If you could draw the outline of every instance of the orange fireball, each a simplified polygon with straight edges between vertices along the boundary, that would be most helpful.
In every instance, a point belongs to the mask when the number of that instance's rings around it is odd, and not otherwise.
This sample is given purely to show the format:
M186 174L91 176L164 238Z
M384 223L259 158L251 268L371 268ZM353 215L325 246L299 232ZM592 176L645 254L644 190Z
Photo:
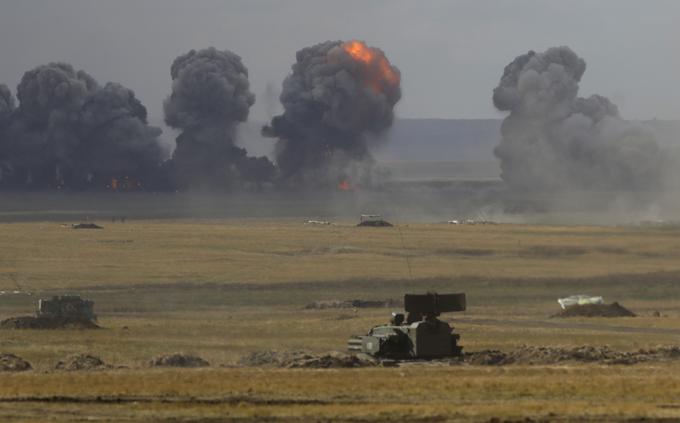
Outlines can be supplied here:
M399 75L393 68L388 60L381 52L369 47L363 41L353 40L354 41L345 42L342 46L345 51L355 60L364 63L368 69L369 79L367 83L377 91L383 92L382 88L384 84L391 86L398 85L400 81Z
M349 42L344 43L343 47L345 51L349 53L354 59L359 60L367 64L371 63L374 59L375 55L372 50L367 47L363 42L354 40Z

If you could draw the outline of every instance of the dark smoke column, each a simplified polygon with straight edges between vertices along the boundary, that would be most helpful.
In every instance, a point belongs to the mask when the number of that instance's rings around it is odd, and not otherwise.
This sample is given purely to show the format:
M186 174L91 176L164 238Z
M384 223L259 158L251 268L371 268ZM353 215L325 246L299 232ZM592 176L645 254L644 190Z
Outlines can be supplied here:
M271 178L274 170L273 165L265 158L248 158L244 149L234 145L236 124L247 119L250 107L254 102L254 96L249 89L248 73L239 56L229 51L220 51L212 47L197 51L193 50L175 59L171 67L172 93L164 102L165 122L170 126L181 130L173 156L171 165L176 176L178 186L182 188L200 187L211 188L222 188L231 185L235 180L244 179L259 183Z
M7 86L3 84L0 84L0 125L4 125L15 107L14 98L11 93L11 92Z
M19 179L16 182L42 189L81 183L77 170L79 166L78 149L80 142L78 131L80 120L80 113L87 98L98 89L98 85L90 75L83 71L77 71L68 63L51 63L26 71L17 88L19 106L7 135L9 141L12 145L10 153L13 168L12 176Z
M8 160L9 156L9 147L5 133L11 115L15 109L15 102L10 90L6 85L0 83L0 186L3 182L4 173L11 164Z
M541 53L531 51L518 57L505 67L500 83L493 91L493 103L499 110L511 112L501 126L502 140L494 152L501 161L502 178L510 188L520 191L589 190L636 191L656 188L661 176L662 155L651 132L640 126L621 120L617 107L606 98L596 95L586 98L578 98L579 83L586 69L585 61L567 47L555 47Z
M399 70L391 64L380 49L369 47L362 41L329 41L298 51L292 73L285 79L280 100L285 109L282 115L274 117L270 125L263 128L263 134L278 138L276 149L276 160L283 178L297 182L323 184L338 183L352 163L371 161L368 146L370 136L380 134L391 126L394 117L393 108L401 97Z
M113 185L127 185L128 189L142 188L156 176L163 155L158 138L162 132L159 128L148 125L146 108L135 96L133 91L119 84L110 82L101 89L90 95L83 107L79 132L82 140L82 145L79 152L85 167L79 170L100 186L112 183L111 177L117 181Z
M69 63L49 63L25 72L17 89L19 107L13 110L13 100L6 87L0 85L0 186L16 189L105 189L114 180L135 181L134 189L142 188L147 175L155 172L163 157L159 141L160 129L147 126L145 107L135 97L132 91L118 84L109 83L102 89L92 77L83 71L76 71Z

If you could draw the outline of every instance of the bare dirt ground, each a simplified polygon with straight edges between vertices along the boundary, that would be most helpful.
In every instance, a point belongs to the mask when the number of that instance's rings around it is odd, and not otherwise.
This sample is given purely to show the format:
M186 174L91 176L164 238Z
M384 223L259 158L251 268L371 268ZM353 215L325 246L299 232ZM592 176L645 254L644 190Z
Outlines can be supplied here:
M30 316L20 316L18 317L10 317L1 321L0 322L0 329L58 329L99 329L98 325L92 321L87 319L67 318L40 317Z
M552 316L558 318L581 317L634 317L637 315L617 302L609 304L597 304L577 305L569 307L560 311Z
M587 321L571 322L560 322L537 320L509 320L487 319L463 318L457 321L467 324L485 326L508 326L520 329L528 329L535 328L561 330L584 331L596 331L613 333L632 334L647 334L674 335L680 337L680 328L671 328L647 326L618 326L614 321L613 324L606 324L588 323Z

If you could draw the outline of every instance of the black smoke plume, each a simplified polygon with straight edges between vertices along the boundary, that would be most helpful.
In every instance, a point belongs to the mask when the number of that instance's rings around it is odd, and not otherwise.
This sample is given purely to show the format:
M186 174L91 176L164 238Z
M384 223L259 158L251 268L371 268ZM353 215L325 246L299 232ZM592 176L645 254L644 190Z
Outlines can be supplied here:
M575 190L580 191L598 190L603 191L633 191L654 189L660 183L663 156L651 132L643 127L621 119L616 106L605 97L594 95L587 98L578 97L579 83L586 69L586 62L567 47L555 47L541 53L531 51L518 57L506 66L499 84L493 91L493 103L499 110L511 112L501 126L502 140L494 152L501 161L502 179L513 189L527 191Z
M13 99L7 87L0 85L0 187L16 189L46 189L50 188L97 189L116 187L135 188L142 187L145 179L154 173L162 159L162 152L158 138L161 130L147 125L146 110L131 90L117 84L109 83L102 89L91 76L64 63L49 63L26 72L17 88L18 108L13 108Z
M246 120L255 99L249 88L248 73L239 56L229 51L220 51L212 47L198 51L193 50L175 59L171 67L172 93L164 102L165 121L168 125L181 131L170 165L180 188L224 188L243 181L260 184L269 180L274 176L275 168L267 158L248 157L245 150L235 145L235 132L237 124Z
M13 111L15 107L14 98L11 93L11 92L7 86L3 84L0 84L0 124L6 123L6 121L9 117L9 116Z
M276 145L276 161L283 179L296 182L323 184L334 183L345 177L350 167L359 162L371 162L368 145L373 136L380 134L390 127L394 118L393 107L401 97L399 70L390 64L381 49L370 47L360 41L329 41L299 50L291 73L284 81L280 100L284 108L284 113L273 118L270 125L263 127L263 135L279 138Z

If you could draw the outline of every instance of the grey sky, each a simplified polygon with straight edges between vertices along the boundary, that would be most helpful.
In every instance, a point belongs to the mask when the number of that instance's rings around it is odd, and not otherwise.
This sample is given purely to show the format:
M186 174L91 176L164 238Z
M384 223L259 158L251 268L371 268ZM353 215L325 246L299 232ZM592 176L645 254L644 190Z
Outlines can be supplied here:
M402 73L403 97L397 111L400 117L471 118L501 116L492 108L491 93L508 61L530 49L541 50L554 45L569 45L589 64L581 86L581 95L597 93L610 97L618 105L624 117L638 119L680 119L680 91L676 83L680 75L680 1L565 0L561 1L348 1L294 0L279 1L77 0L0 0L0 81L14 90L22 75L29 68L52 61L66 61L94 76L101 83L117 81L135 90L154 118L161 118L162 102L170 91L169 66L174 58L190 49L211 46L229 49L239 54L250 71L251 84L257 100L251 111L251 120L264 120L271 109L264 94L267 84L273 84L277 93L298 49L326 40L361 38L370 45L382 48Z

